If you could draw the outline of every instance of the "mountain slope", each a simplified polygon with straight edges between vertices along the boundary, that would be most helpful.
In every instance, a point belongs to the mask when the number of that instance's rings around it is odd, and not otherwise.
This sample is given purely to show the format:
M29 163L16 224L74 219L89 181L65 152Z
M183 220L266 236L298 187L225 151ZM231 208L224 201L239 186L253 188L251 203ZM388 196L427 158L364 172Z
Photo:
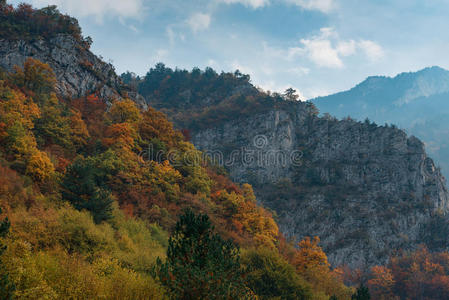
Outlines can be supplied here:
M319 118L313 104L286 100L284 96L267 94L252 87L247 79L242 83L238 79L242 75L205 73L165 70L158 69L158 82L153 69L137 85L150 104L161 106L178 126L188 128L194 144L225 165L234 181L251 183L260 201L277 212L280 228L286 234L300 239L307 235L319 235L333 265L347 264L354 267L384 263L396 249L412 249L427 239L426 235L437 234L422 231L436 211L447 212L449 207L447 190L442 176L424 150L424 145L416 138L407 136L404 132L393 127L376 125L369 122L362 123L350 120L339 121L331 117ZM193 88L182 83L201 76L205 77ZM144 85L152 83L151 89L144 90ZM211 93L222 88L226 93ZM234 75L236 80L223 80ZM181 95L189 95L190 101Z
M370 77L350 90L332 95L311 100L319 109L323 113L329 113L339 118L348 116L360 120L367 118L380 124L387 123L395 124L423 140L436 163L442 167L442 171L448 178L449 172L449 133L447 129L449 125L449 71L436 67L431 67L412 73L402 73L393 78L387 77Z
M24 49L33 49L37 45L45 45L34 56L44 61L28 57L12 71L0 69L0 204L1 212L0 294L21 299L175 299L179 294L188 299L225 299L238 297L248 299L263 297L325 300L334 294L340 299L350 299L352 292L329 267L325 253L313 241L307 240L297 249L281 235L271 213L257 203L251 186L233 183L219 167L213 165L159 112L152 108L140 109L111 85L96 86L95 80L79 69L78 50L87 51L72 18L61 15L52 7L36 10L27 5L21 5L16 9L0 0L0 38L16 48L6 49L7 57L25 58ZM86 80L94 85L72 85L74 98L62 88L73 75L77 81ZM106 68L95 78L117 78L113 70ZM75 42L66 48L59 48L59 37ZM66 64L52 56L55 50L61 57L71 57ZM320 259L312 261L304 259L311 252ZM233 259L217 261L217 257L226 254ZM90 53L83 53L95 61L102 62ZM168 234L175 226L175 233L170 240ZM300 268L314 271L300 273ZM55 71L45 61L54 64ZM155 154L152 149L162 150Z
M129 97L136 101L140 106L145 105L143 99L137 94L126 88L116 74L113 65L104 62L89 50L92 39L81 37L81 30L76 19L60 14L56 7L52 6L38 10L34 10L25 4L15 10L11 7L8 14L0 14L0 67L8 71L13 71L15 66L22 67L27 58L33 58L48 63L54 72L57 80L56 90L57 94L65 98L77 98L96 93L109 101Z

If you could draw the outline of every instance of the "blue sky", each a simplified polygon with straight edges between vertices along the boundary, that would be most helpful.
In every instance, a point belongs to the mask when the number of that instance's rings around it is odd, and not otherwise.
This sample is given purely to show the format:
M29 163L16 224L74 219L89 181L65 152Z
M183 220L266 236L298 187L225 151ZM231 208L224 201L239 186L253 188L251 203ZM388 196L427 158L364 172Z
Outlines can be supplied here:
M371 75L394 75L401 72L418 70L434 64L449 69L449 2L444 0L234 0L70 0L30 0L36 8L56 3L60 10L78 18L83 29L83 33L92 37L94 41L92 48L94 53L112 61L119 73L129 70L143 76L156 62L162 62L171 67L187 68L211 66L218 71L233 71L237 69L250 75L255 85L274 91L282 91L291 86L298 90L304 99L348 89Z

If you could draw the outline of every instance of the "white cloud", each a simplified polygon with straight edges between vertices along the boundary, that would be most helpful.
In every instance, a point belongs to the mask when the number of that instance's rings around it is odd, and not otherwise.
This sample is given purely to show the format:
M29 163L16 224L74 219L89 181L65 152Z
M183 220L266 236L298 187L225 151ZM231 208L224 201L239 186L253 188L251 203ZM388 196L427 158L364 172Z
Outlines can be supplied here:
M324 28L320 28L320 37L323 38L338 38L338 34L337 33L334 29L335 28L329 27L322 27Z
M264 81L258 82L257 87L258 87L265 91L276 92L281 94L286 90L289 88L293 88L298 96L298 100L302 101L306 100L306 98L299 88L296 87L292 84L284 84L280 85L274 81L272 80L268 80Z
M207 65L207 66L211 67L215 69L219 68L219 65L216 60L215 60L211 58L209 60L208 58Z
M60 9L69 14L78 17L94 16L100 23L105 17L134 18L139 19L142 17L145 10L144 4L144 0L125 0L127 1L119 0L78 0L75 1L71 0L31 0L32 4L35 6L41 7L51 5L57 5Z
M251 67L245 66L241 64L236 60L235 60L230 63L230 65L232 70L238 70L244 74L249 74L251 77L254 76L255 72L254 71Z
M191 28L193 32L197 32L200 31L205 30L209 27L211 20L211 18L209 14L199 13L194 13L187 21L187 23Z
M270 4L270 1L268 0L220 0L223 2L227 4L232 4L239 3L245 6L250 7L255 9L263 7Z
M326 89L322 88L309 88L311 89L306 89L305 92L307 93L308 97L304 99L311 99L322 96L326 96L332 94L332 92Z
M322 39L302 39L301 42L304 46L305 51L306 50L308 58L318 66L334 68L339 68L343 67L343 63L339 56L337 49L333 48L330 40Z
M311 10L316 10L320 11L324 13L328 13L332 11L335 7L336 5L334 1L335 0L285 0L288 2L296 5L304 9Z
M356 55L360 49L370 61L376 61L382 58L384 54L382 47L373 41L367 40L353 41L355 40L342 40L333 28L321 28L319 34L306 39L301 39L300 42L303 47L292 47L288 49L287 56L291 60L298 56L304 56L306 57L315 64L321 67L336 68L341 68L345 66L341 58Z
M357 45L355 41L353 40L349 40L347 41L340 41L337 46L336 49L338 53L342 56L349 56L355 54Z
M306 10L315 10L320 11L324 13L329 13L336 7L335 0L282 0L282 2L292 4L300 7ZM271 0L217 0L221 2L228 4L234 4L238 3L251 8L255 9L267 6L271 4Z
M384 56L384 52L381 46L374 42L369 40L363 40L358 43L359 47L364 51L366 56L372 61L377 61L383 57Z
M292 47L288 49L287 52L286 58L289 60L293 60L296 56L301 56L305 55L307 50L303 48L299 47Z

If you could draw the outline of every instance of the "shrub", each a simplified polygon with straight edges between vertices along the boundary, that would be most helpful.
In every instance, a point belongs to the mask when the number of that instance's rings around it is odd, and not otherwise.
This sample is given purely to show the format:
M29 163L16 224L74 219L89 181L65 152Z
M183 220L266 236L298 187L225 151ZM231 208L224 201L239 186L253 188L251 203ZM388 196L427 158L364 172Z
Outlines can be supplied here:
M246 274L246 280L248 285L260 299L274 299L272 298L297 300L300 299L313 299L310 287L301 277L295 273L295 269L285 260L278 254L274 251L265 248L261 248L257 250L254 249L243 252L241 262Z

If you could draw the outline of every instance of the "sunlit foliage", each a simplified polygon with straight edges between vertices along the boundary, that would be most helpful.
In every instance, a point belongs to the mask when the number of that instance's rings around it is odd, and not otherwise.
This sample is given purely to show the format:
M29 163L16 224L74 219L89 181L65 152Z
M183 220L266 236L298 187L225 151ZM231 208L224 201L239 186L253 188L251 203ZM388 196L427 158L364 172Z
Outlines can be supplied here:
M332 277L325 254L314 243L307 239L303 248L297 249L283 240L271 213L258 204L251 186L235 184L197 150L166 118L164 114L151 108L142 112L130 99L104 99L95 93L78 99L60 99L54 91L55 77L49 66L30 58L13 72L0 74L0 204L12 224L10 233L1 238L7 247L1 258L3 268L0 275L7 274L18 298L41 299L69 299L94 298L117 299L164 299L182 294L181 285L201 282L200 296L213 299L215 294L225 299L247 297L298 297L306 299L310 295L319 299L335 294L346 300L341 282ZM301 260L301 250L318 254L319 259L307 263L307 270L320 270L315 273L305 272ZM191 261L183 261L179 255L186 245L202 251ZM187 208L203 215L187 219L175 226L179 216ZM240 265L240 249L251 249L261 247L268 252L244 251L245 265ZM187 245L182 242L185 236L204 228ZM161 260L159 276L152 277L158 256ZM266 286L276 285L275 290L267 294ZM195 274L194 279L182 277L187 274ZM258 265L259 258L269 265ZM167 238L174 227L172 239ZM244 280L247 273L251 280ZM176 273L175 281L171 276Z

